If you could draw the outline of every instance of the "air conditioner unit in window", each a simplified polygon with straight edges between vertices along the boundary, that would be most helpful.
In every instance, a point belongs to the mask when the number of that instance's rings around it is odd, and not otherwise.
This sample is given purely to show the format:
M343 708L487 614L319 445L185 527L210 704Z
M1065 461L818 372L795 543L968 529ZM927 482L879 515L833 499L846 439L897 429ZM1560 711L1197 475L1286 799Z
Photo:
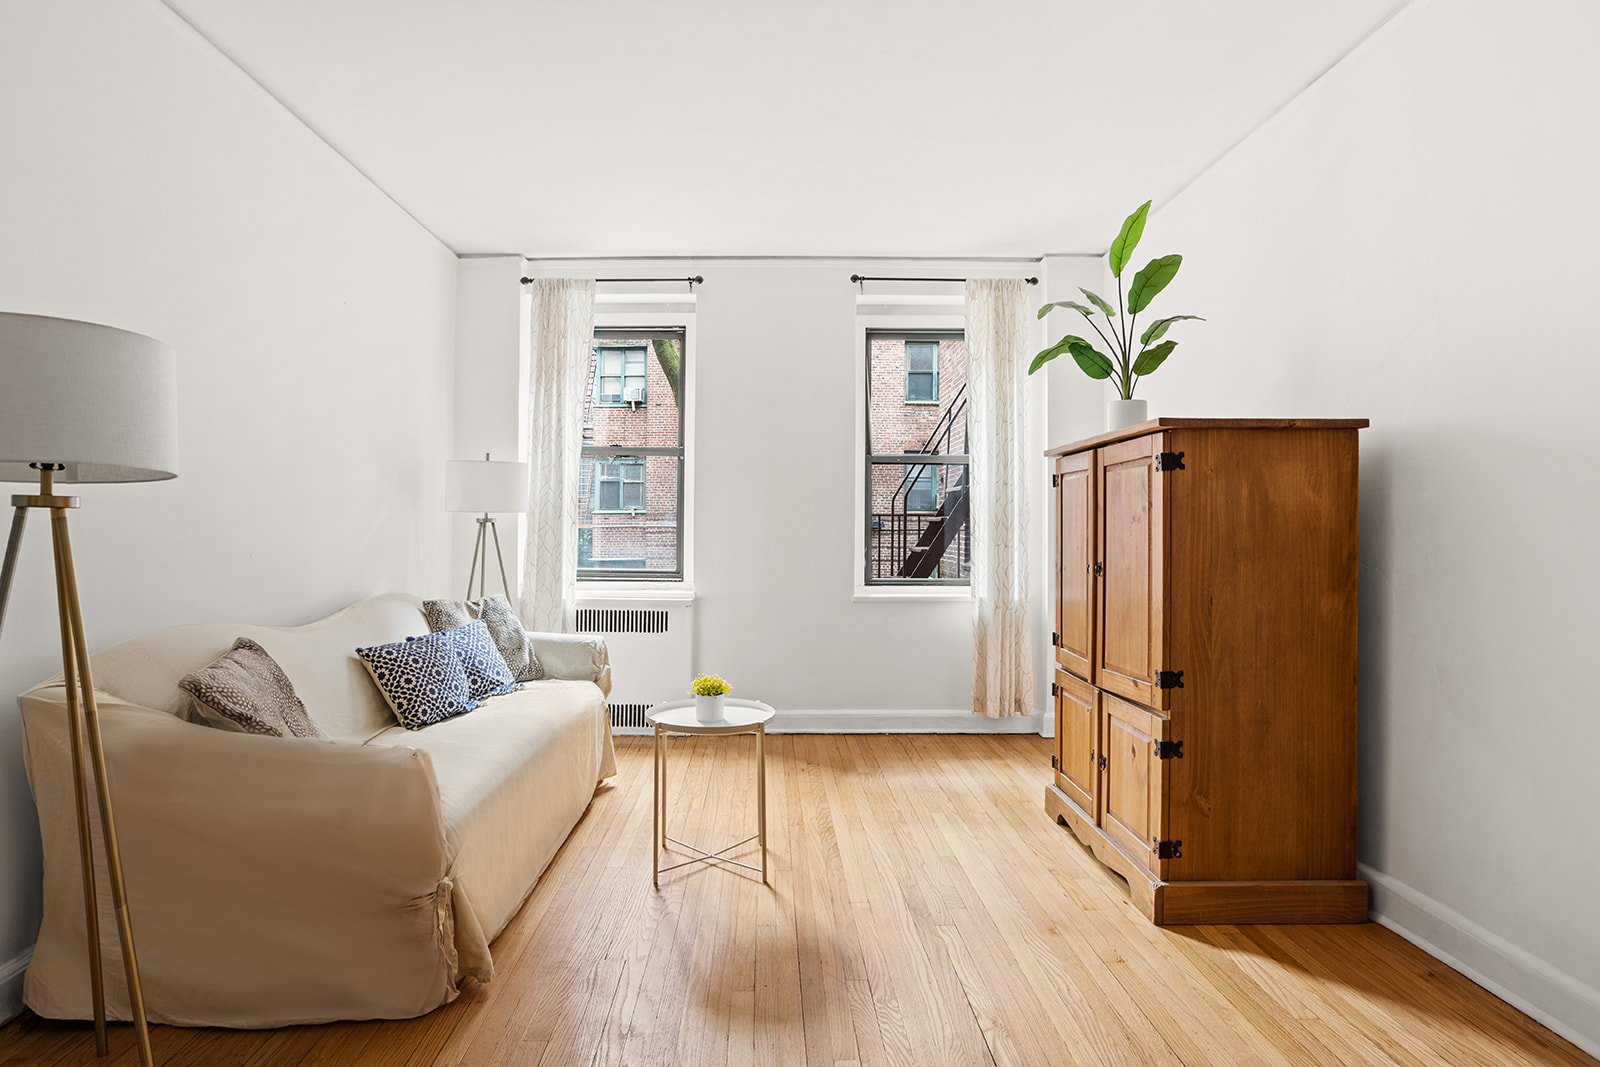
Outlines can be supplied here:
M632 404L643 404L645 401L645 387L631 387L625 389L623 396L624 402Z

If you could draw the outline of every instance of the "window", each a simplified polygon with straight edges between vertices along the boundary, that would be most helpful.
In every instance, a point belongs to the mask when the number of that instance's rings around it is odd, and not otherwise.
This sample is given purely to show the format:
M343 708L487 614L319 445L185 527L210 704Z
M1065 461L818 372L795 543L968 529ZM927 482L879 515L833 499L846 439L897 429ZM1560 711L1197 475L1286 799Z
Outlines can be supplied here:
M645 403L647 384L646 361L647 347L642 345L614 346L597 345L595 362L597 403L604 405L632 405Z
M606 460L602 459L595 461L594 511L637 511L645 506L644 480L645 476L645 464L642 459L632 458Z
M935 512L938 507L938 469L935 465L919 464L907 464L905 468L905 478L908 482L905 493L905 508L906 512L921 513Z
M675 579L683 577L682 515L683 511L683 411L680 399L687 356L684 327L596 329L590 373L594 388L584 412L579 484L578 579Z
M969 585L971 537L968 520L968 460L965 335L958 330L866 330L866 509L865 585Z
M937 403L939 398L938 372L940 343L936 341L908 341L904 342L905 376L905 398L908 403Z

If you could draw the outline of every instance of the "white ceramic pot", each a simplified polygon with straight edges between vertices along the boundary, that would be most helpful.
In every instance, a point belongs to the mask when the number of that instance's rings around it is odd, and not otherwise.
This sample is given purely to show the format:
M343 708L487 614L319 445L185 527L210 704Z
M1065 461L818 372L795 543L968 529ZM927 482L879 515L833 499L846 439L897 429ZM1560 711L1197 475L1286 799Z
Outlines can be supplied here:
M713 724L723 722L725 718L724 701L724 695L707 696L703 695L695 695L696 721L703 724Z
M1140 399L1115 399L1107 403L1105 422L1105 428L1108 432L1118 430L1147 421L1148 417L1146 400Z

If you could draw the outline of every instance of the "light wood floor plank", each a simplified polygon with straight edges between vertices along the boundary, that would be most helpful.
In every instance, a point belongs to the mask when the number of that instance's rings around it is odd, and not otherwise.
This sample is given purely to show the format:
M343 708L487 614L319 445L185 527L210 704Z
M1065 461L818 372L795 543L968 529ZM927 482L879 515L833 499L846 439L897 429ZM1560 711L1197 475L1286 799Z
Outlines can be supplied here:
M258 1067L552 1067L716 1064L720 1067L971 1067L982 1064L1198 1067L1209 1064L1596 1067L1597 1061L1380 926L1152 928L1130 905L1126 885L1041 810L1051 742L1024 736L775 736L768 739L770 886L750 872L699 865L664 874L659 892L650 887L652 753L649 738L618 738L619 776L604 787L527 902L493 946L497 976L422 1019L247 1031L153 1028L153 1042L161 1063ZM713 849L754 831L753 742L748 738L673 738L670 765L671 834ZM113 1056L96 1061L91 1026L24 1017L0 1028L0 1066L77 1067L136 1064L129 1026L113 1026ZM753 841L734 857L759 864Z

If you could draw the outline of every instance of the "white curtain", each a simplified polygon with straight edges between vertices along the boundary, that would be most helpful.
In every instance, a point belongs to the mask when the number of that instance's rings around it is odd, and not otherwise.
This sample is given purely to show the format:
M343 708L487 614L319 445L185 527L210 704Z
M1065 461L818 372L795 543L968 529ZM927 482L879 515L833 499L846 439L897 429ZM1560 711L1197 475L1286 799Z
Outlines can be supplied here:
M974 623L973 712L990 717L1029 715L1034 711L1032 643L1028 616L1027 499L1024 414L1029 313L1025 282L1019 279L969 279L966 289L971 494L970 505Z
M578 498L583 410L593 342L594 280L543 279L534 281L530 317L530 362L529 433L530 495L520 617L530 631L569 632L575 624Z

